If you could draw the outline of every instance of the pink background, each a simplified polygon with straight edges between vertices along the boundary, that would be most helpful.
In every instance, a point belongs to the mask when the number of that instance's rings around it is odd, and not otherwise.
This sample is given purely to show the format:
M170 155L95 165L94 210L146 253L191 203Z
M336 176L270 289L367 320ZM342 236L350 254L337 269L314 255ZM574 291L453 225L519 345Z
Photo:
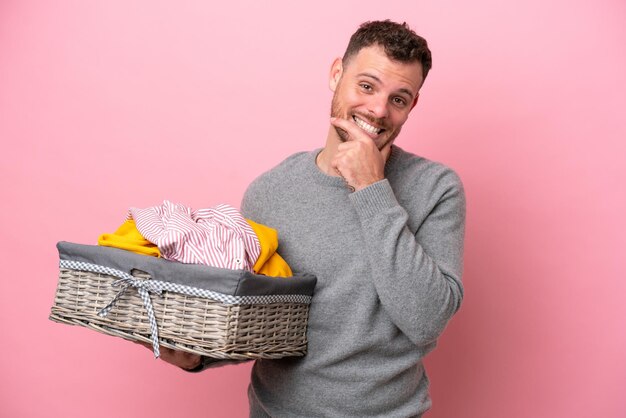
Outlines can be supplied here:
M427 361L434 405L430 418L626 417L625 237L626 123L626 4L622 0L505 2L498 0L410 2L366 1L264 2L64 1L45 2L4 0L0 4L0 183L2 199L0 309L0 415L8 417L244 417L247 413L246 389L250 365L232 366L192 376L153 359L147 349L88 330L54 323L47 319L56 286L58 239L93 244L100 233L113 231L123 220L127 207L156 205L166 198L200 208L226 202L237 206L248 182L293 152L322 146L327 128L331 94L326 85L331 60L342 53L348 38L361 21L382 18L405 20L429 40L435 63L417 106L397 143L406 149L453 166L463 178L468 198L464 304Z

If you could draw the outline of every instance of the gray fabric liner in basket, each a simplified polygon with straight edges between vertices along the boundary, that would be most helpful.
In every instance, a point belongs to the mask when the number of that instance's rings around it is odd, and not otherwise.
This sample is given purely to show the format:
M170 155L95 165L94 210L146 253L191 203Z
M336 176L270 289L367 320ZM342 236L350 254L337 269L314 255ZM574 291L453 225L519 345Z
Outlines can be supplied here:
M297 274L289 278L278 278L255 274L244 270L233 270L195 264L185 264L154 257L143 255L120 249L102 246L77 244L63 241L57 244L60 259L90 263L116 269L130 274L132 270L138 270L146 272L155 280L174 283L209 290L227 295L236 296L289 295L294 294L312 296L316 281L316 277L309 274Z

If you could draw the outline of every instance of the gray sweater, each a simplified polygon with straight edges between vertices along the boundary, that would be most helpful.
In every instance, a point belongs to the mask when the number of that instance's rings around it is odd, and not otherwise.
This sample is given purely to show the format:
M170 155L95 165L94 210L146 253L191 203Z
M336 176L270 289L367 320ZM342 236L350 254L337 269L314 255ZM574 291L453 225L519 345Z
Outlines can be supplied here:
M244 216L279 230L279 252L296 272L307 272L317 276L318 280L311 306L307 333L308 353L305 357L277 360L257 360L253 368L249 392L251 416L300 417L398 417L419 416L431 406L427 379L422 362L423 357L435 347L436 340L460 305L463 294L461 279L465 212L465 200L461 181L454 172L442 165L408 153L394 146L385 169L385 179L355 193L350 193L341 178L328 176L316 168L315 159L320 150L292 155L278 166L255 180L247 190L242 203Z

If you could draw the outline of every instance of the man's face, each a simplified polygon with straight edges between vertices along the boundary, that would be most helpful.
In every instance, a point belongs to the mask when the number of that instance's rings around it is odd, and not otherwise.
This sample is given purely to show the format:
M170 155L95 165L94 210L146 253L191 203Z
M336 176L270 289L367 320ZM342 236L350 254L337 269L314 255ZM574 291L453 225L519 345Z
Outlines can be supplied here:
M371 46L362 49L346 63L342 64L341 60L336 60L331 69L330 88L334 92L331 109L331 116L351 120L376 143L378 149L382 149L388 144L392 143L399 133L411 110L417 101L419 89L423 81L422 68L419 62L406 63L390 60L380 46ZM339 139L344 142L350 139L346 131L337 128Z

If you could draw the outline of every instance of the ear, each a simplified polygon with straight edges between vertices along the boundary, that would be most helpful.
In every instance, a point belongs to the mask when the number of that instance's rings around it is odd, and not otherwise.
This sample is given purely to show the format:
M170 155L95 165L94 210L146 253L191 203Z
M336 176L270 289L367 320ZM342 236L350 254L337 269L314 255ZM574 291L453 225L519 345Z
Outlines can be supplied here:
M329 77L329 87L332 92L335 92L336 89L343 72L343 66L341 58L336 58L333 62L330 72Z
M418 101L419 97L419 92L418 92L412 103L410 111L411 110L416 106L416 105Z

